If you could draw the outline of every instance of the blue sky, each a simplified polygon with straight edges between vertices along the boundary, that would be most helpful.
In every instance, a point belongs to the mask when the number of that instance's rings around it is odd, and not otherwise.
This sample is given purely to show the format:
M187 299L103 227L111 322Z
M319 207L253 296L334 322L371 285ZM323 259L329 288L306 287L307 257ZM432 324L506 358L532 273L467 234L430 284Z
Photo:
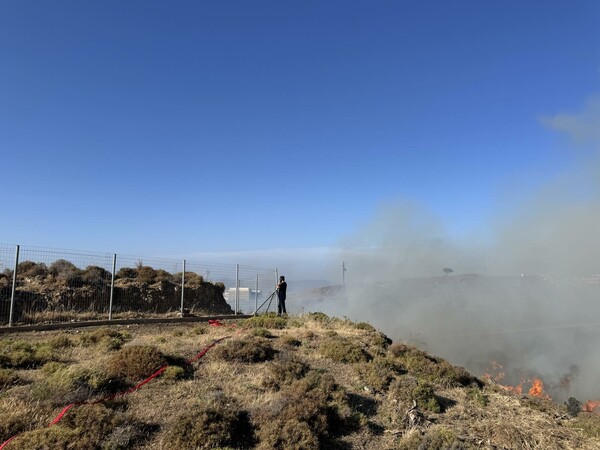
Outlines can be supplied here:
M296 2L266 1L126 1L6 1L0 2L0 123L1 185L0 242L161 256L293 248L333 248L370 220L381 205L401 201L415 202L440 219L451 235L462 236L485 224L506 199L505 191L529 193L577 163L580 154L572 142L548 124L560 114L578 113L600 89L600 3L593 1L452 1L310 1Z

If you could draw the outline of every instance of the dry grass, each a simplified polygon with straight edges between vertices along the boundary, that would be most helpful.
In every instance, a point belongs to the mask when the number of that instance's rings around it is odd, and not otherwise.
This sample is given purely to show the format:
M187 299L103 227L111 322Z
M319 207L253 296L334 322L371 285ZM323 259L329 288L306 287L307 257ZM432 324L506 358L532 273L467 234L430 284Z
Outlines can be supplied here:
M188 324L137 325L74 331L20 333L0 344L0 389L0 440L22 432L5 450L24 448L97 448L165 450L174 448L343 449L379 448L384 449L600 449L600 416L582 413L571 419L564 405L513 396L483 384L461 369L404 344L390 345L386 337L366 325L315 314L284 319L268 317L245 329L241 320L237 329ZM81 406L70 410L58 426L46 427L62 406L69 401L91 399L122 388L124 380L135 384L166 362L170 365L162 375L118 403ZM184 362L217 339L229 336L190 367ZM407 412L415 401L422 421L411 425ZM272 337L253 336L254 329L259 336L267 331Z

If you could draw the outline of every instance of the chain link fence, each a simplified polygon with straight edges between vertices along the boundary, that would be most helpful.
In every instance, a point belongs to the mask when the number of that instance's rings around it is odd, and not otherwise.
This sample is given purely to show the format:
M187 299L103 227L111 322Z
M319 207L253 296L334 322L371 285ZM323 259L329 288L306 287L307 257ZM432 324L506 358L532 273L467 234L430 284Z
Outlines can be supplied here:
M0 244L0 326L24 325L131 318L164 317L184 315L217 315L254 313L258 304L272 293L277 280L277 270L250 266L205 263L194 261L153 258L107 253L55 249L17 245Z

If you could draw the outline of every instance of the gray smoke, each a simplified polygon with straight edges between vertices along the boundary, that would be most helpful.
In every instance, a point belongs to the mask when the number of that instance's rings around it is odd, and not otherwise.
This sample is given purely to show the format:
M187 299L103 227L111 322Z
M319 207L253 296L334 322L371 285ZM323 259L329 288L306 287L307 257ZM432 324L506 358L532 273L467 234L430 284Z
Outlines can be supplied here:
M365 227L346 239L339 258L345 260L348 269L346 296L321 305L326 312L372 323L394 339L408 341L482 376L493 360L503 365L507 384L517 384L522 378L541 377L548 392L558 401L573 396L581 400L600 398L597 378L600 371L600 285L594 276L600 274L600 165L597 157L588 155L579 166L527 197L514 200L512 210L493 220L481 234L491 236L483 242L477 238L458 240L445 233L441 222L419 208L411 204L388 205ZM600 102L592 101L581 114L543 118L542 122L559 130L570 132L575 140L590 142L597 138L600 127ZM454 271L446 276L443 268L450 268Z

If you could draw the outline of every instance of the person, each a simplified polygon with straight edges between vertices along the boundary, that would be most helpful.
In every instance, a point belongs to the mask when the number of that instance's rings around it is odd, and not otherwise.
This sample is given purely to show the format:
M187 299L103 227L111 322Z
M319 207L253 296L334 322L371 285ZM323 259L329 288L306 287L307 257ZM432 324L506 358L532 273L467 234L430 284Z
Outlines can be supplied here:
M285 303L286 298L287 284L283 275L279 277L279 282L276 287L278 298L278 315L287 314Z

